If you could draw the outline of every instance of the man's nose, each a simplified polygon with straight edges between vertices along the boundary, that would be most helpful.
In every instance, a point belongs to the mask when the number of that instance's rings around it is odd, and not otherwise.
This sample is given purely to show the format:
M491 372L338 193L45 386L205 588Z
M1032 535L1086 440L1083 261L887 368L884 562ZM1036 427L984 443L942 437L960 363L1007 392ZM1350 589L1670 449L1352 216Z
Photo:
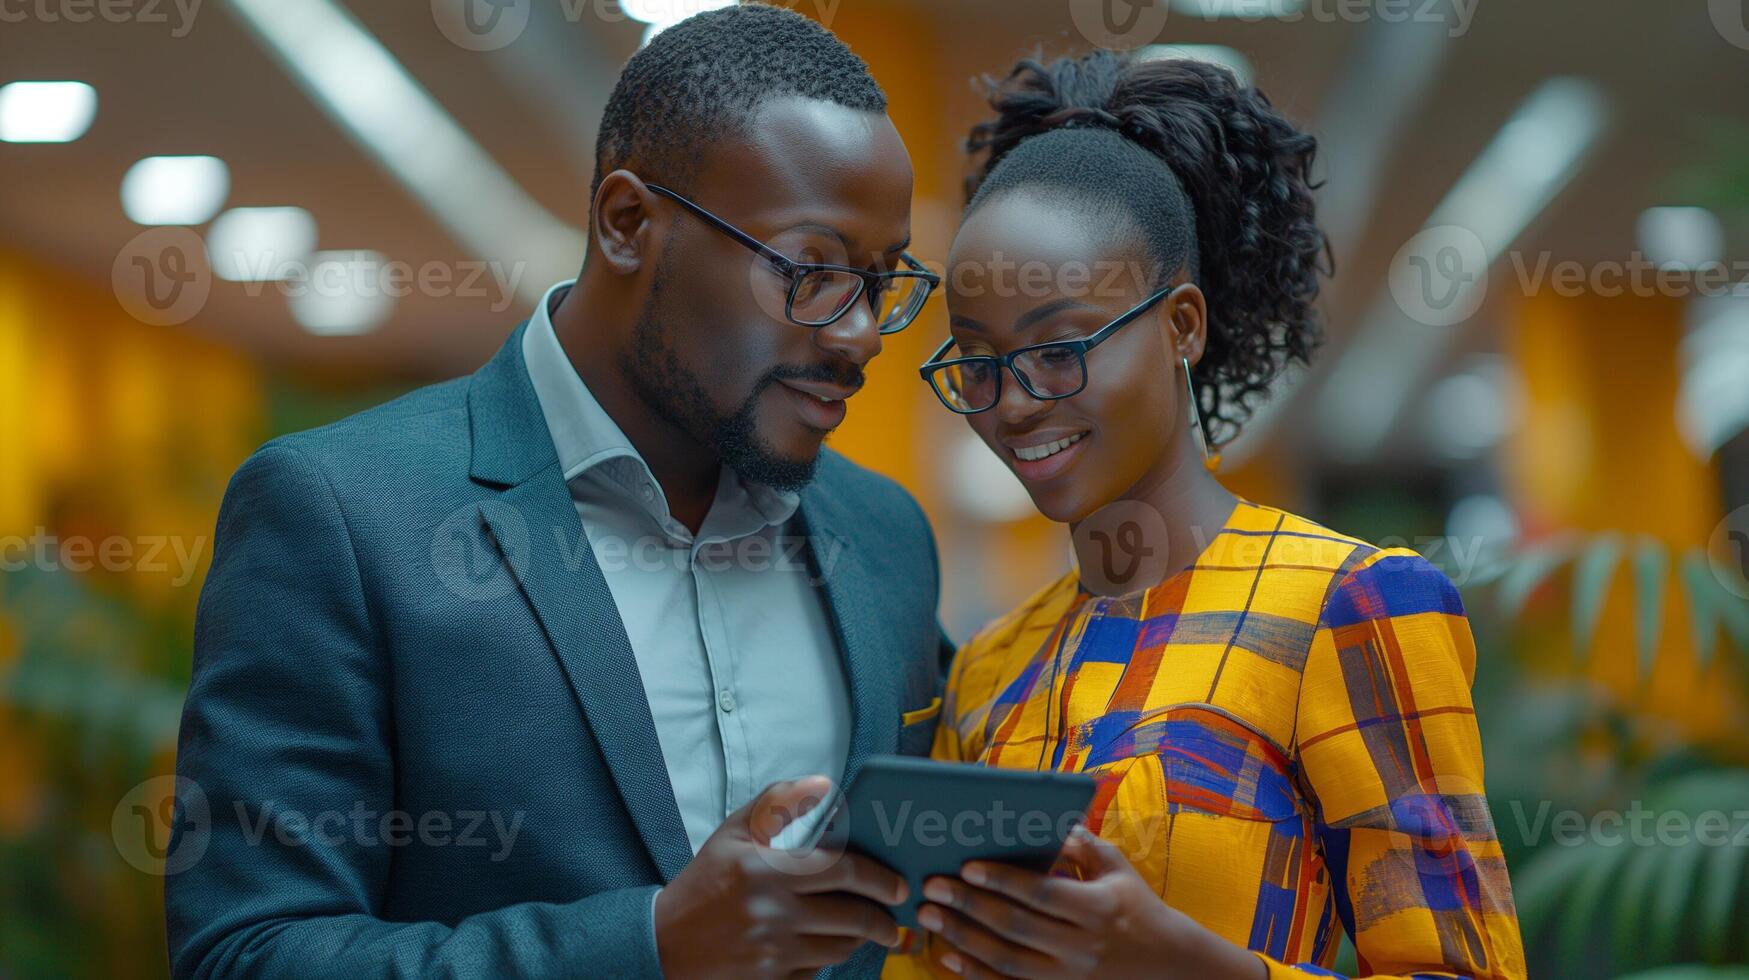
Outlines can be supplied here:
M841 318L816 330L816 344L825 350L860 367L880 353L883 344L874 316L874 312L866 298L859 296Z

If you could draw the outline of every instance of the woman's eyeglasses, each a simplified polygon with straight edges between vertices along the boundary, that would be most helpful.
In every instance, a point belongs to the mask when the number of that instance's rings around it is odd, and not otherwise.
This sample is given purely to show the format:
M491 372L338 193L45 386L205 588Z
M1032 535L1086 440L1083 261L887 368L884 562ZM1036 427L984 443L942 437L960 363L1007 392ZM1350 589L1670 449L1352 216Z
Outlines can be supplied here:
M959 414L973 414L991 409L999 401L1003 375L1010 372L1028 393L1039 400L1055 400L1073 396L1085 388L1087 381L1086 354L1122 327L1142 316L1177 287L1164 287L1086 338L1026 346L997 357L989 355L943 359L955 343L950 337L919 370L944 406Z
M726 235L763 257L788 284L784 300L786 318L799 325L817 328L827 326L844 316L860 298L866 298L880 334L896 333L913 321L934 289L940 284L940 276L928 271L908 253L900 253L905 269L886 272L875 272L841 265L795 261L670 189L646 181L649 190L671 200Z

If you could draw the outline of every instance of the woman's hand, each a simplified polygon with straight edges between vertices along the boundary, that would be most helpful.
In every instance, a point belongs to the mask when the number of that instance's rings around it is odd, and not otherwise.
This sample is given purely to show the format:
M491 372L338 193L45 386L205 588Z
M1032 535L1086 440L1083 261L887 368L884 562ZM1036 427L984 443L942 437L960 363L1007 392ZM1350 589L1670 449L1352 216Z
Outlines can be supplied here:
M1010 977L1046 980L1062 977L1205 977L1262 978L1267 974L1260 958L1218 937L1167 904L1151 890L1116 847L1078 826L1066 842L1061 861L1079 871L1081 880L1051 876L996 863L970 861L961 869L963 880L936 876L926 883L918 922L944 945L942 964L964 977Z

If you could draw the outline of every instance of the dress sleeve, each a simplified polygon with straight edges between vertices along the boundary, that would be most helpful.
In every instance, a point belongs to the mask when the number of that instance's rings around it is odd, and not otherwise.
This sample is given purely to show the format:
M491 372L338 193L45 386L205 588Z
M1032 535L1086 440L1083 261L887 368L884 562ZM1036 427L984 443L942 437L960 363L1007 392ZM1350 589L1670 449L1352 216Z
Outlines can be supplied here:
M1393 549L1375 553L1340 579L1327 599L1307 659L1294 727L1294 760L1315 808L1317 837L1332 880L1339 915L1356 949L1360 976L1524 978L1525 960L1502 851L1484 793L1481 746L1470 692L1475 666L1475 646L1457 591L1443 573L1412 551ZM1337 975L1312 964L1287 965L1262 956L1272 979Z

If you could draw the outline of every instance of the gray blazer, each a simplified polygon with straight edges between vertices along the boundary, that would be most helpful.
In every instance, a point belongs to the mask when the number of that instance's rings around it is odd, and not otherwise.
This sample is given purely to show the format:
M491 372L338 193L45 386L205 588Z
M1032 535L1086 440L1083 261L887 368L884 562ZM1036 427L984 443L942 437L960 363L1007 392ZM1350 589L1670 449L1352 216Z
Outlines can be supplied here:
M627 635L580 524L522 360L521 329L474 375L431 386L337 423L270 441L242 465L226 491L196 624L193 678L183 713L177 762L180 807L167 863L166 916L173 973L179 977L658 976L650 913L652 894L691 859ZM928 752L936 721L900 722L938 697L951 647L937 623L938 567L933 538L918 504L899 486L827 450L799 508L845 666L854 714L845 783L871 754ZM832 976L876 976L884 952L871 943Z

